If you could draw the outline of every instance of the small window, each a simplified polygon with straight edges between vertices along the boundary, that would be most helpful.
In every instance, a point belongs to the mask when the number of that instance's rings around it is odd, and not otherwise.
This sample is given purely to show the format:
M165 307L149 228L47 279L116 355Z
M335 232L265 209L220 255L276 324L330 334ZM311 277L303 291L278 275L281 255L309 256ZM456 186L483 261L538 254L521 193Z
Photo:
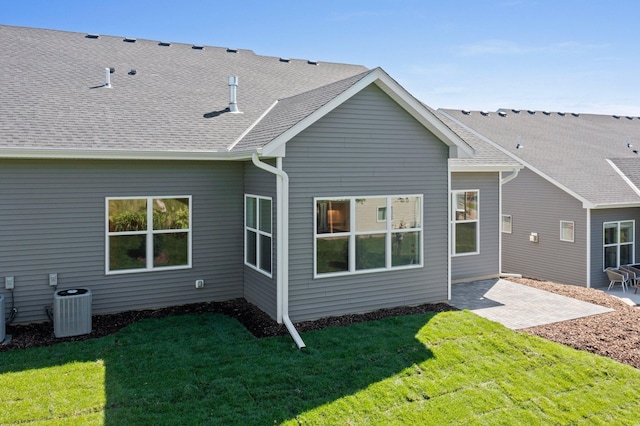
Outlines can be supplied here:
M106 273L140 272L161 269L177 269L191 266L191 196L186 196L174 197L116 198L106 198L106 225L107 229L106 250Z
M351 197L315 199L315 277L320 276L377 271L390 269L422 266L422 195L410 195L408 196Z
M245 265L257 270L270 277L272 276L272 198L250 195L245 195Z
M453 255L468 254L475 254L479 253L479 190L471 190L469 191L454 191L452 194L453 216L452 221Z
M560 240L563 241L570 242L574 242L574 222L572 221L560 221Z
M511 234L512 232L512 216L510 215L502 215L502 232L505 233Z

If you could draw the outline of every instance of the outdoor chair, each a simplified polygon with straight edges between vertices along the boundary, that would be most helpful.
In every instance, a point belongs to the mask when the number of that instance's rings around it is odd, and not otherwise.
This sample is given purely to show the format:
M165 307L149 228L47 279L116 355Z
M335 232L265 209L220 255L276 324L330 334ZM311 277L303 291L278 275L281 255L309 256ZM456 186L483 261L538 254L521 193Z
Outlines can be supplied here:
M629 272L609 267L605 270L607 275L610 282L608 289L609 291L613 287L615 283L620 283L622 287L623 292L625 292L627 284L629 280Z
M640 268L633 265L624 265L619 268L623 270L629 272L629 281L628 286L634 288L634 294L637 294L638 288L640 288Z

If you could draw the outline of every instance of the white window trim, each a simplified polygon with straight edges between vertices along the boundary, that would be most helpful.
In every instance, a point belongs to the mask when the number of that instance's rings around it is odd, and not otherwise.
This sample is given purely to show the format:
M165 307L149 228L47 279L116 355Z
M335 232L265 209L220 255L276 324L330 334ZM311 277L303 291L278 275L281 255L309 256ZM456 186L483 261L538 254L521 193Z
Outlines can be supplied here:
M572 244L575 240L575 223L576 222L572 221L561 220L560 223L560 241L568 242L572 242ZM566 224L571 224L572 234L571 239L567 239L563 238L563 225L565 225Z
M171 195L167 196L161 195L159 196L137 196L115 197L105 197L105 275L112 275L149 272L156 271L166 271L192 268L192 221L193 201L191 195ZM187 233L188 242L188 263L185 265L165 266L153 267L153 255L147 255L146 264L145 268L130 269L122 270L110 270L110 237L122 235L146 235L146 253L153 253L153 235L163 233L175 233L178 232ZM114 200L139 200L142 199L147 200L147 231L113 232L109 232L109 201ZM157 230L153 230L153 199L178 199L186 198L189 200L189 226L187 229Z
M602 270L605 271L606 270L605 263L605 256L604 256L606 247L610 247L617 246L617 252L616 256L617 262L616 268L620 266L620 240L619 236L621 223L632 222L632 232L633 240L628 243L624 243L624 245L631 245L632 249L632 257L635 263L635 220L621 220L619 221L611 221L603 222L602 233L602 245L603 249L602 254ZM605 244L604 238L605 234L606 224L616 224L618 233L617 240L619 242L612 244Z
M273 201L272 197L261 196L252 194L245 194L244 201L244 265L255 270L272 279L273 273L260 268L261 251L259 242L261 235L269 237L271 242L271 258L270 263L272 272L274 263L273 260ZM260 219L260 213L259 200L269 200L271 203L271 216L272 220L271 227L271 232L266 232L259 229ZM256 266L247 261L247 251L248 247L247 234L247 230L249 230L256 233ZM256 208L256 223L257 227L253 228L247 225L246 221L247 213L247 200L249 197L257 199Z
M513 220L512 215L503 214L501 217L501 232L507 234L512 234L513 222ZM509 229L507 232L504 228L504 220L505 218L509 218Z
M313 246L313 279L356 275L421 268L424 264L424 202L422 194L403 194L401 195L377 195L330 197L313 197L313 227L314 231ZM348 271L341 272L317 273L317 242L319 237L348 237L349 251L348 255L349 259ZM350 200L350 231L330 234L317 234L317 211L316 207L318 201L338 201L341 200ZM385 230L375 231L355 231L356 199L366 199L368 198L386 198L386 205L387 211L386 218L387 225ZM386 267L356 270L356 236L361 235L372 235L375 234L385 234L385 257ZM419 245L420 254L419 263L415 264L396 266L391 266L392 260L392 234L400 232L404 233L415 232L420 232ZM420 227L395 229L391 227L393 217L392 204L392 198L417 197L420 201Z
M451 199L452 207L451 211L452 217L450 218L451 240L451 256L454 257L471 256L480 254L480 189L467 189L465 190L455 190L451 191ZM456 223L477 223L476 230L476 249L474 252L456 253ZM455 196L460 193L465 193L468 192L477 192L477 219L473 220L455 220L456 209Z
M384 206L378 206L376 212L376 219L378 223L383 223L387 221L387 214L388 210L386 205ZM384 215L385 219L383 220L381 220L379 219L381 210L382 211L384 211Z

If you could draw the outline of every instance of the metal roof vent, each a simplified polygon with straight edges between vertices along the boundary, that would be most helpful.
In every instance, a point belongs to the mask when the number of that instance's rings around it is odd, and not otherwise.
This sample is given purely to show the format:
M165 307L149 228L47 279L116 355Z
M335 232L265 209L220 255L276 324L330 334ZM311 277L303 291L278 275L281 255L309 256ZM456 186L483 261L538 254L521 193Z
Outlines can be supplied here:
M558 115L564 117L565 115L565 113L561 112L557 112Z
M172 44L168 42L159 42L158 44L159 46L168 47Z
M99 37L99 35L97 34L88 34L84 37L86 38L93 39L98 39Z
M627 116L625 117L629 120L632 120L634 118L631 116Z
M110 68L105 68L105 83L103 87L106 88L112 88L112 86L110 82L110 74L114 73L115 72L115 68L113 67L108 67Z
M227 47L226 52L231 53L238 53L238 49L236 48L228 48Z
M578 113L571 113L571 115L575 117L579 117L581 115Z
M532 115L535 115L536 113L536 111L532 110L528 110L527 112Z
M489 116L490 115L488 111L481 111L481 113L480 111L481 115L485 116Z
M471 111L469 110L461 110L461 112L465 115L470 115Z
M204 50L204 46L202 45L193 45L192 48L194 50Z
M620 119L620 116L618 115L613 115L612 117L616 119Z
M520 110L516 109L512 109L512 112L516 114L519 114L520 112Z
M547 116L549 116L551 113L548 111L543 111L543 114Z
M238 76L228 76L228 83L230 91L229 111L232 113L240 113L237 103L237 92L238 80L239 82Z
M498 114L501 117L506 117L507 115L507 113L503 111L499 111Z
M318 61L313 60L309 60L308 59L307 64L312 65L318 65Z
M279 61L285 63L290 63L291 61L291 59L287 58L280 58Z
M135 75L137 74L137 70L135 69L131 69L128 73L128 75Z
M132 38L126 37L122 40L125 42L130 43L134 43L138 40L136 38Z

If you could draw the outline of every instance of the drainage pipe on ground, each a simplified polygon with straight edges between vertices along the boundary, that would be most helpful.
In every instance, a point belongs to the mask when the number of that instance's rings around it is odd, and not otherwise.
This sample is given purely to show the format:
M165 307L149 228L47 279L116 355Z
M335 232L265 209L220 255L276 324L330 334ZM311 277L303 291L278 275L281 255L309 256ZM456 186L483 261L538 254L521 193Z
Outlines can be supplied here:
M276 197L277 221L276 219L278 236L277 241L277 322L284 323L286 327L299 349L305 348L306 346L289 317L288 308L288 278L289 272L288 261L289 257L288 252L289 214L289 177L282 167L282 157L277 157L276 162L277 168L265 163L260 160L257 153L252 154L252 161L255 166L277 176L277 193Z

